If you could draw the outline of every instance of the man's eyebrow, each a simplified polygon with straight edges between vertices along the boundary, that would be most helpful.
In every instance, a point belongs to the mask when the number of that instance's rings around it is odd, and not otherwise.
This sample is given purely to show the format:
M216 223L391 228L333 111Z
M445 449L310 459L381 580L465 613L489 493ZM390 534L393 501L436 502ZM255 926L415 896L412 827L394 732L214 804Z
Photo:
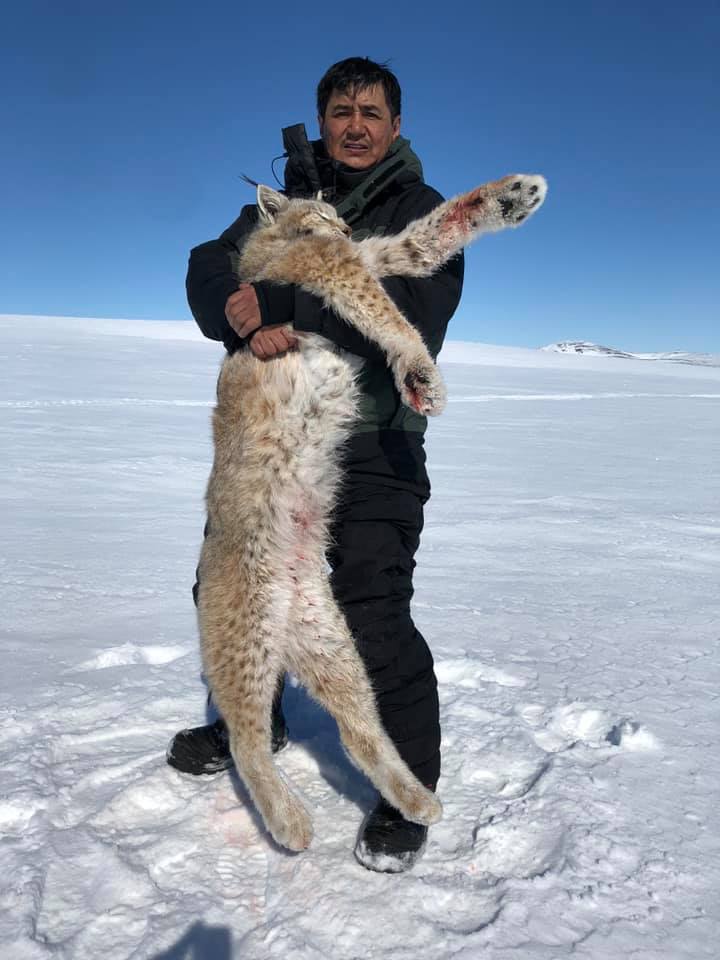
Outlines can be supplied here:
M362 104L359 108L364 112L373 112L379 114L382 112L382 108L378 105L372 104ZM354 107L350 104L337 104L332 109L332 113L338 113L344 111L350 111Z

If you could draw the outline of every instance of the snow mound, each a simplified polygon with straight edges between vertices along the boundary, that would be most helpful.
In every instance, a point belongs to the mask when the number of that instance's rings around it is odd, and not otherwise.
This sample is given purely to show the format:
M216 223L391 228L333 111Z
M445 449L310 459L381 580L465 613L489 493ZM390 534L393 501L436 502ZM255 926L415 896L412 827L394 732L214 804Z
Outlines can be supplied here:
M161 665L170 663L195 651L193 646L166 645L142 645L131 643L127 643L103 650L93 657L80 663L75 669L79 671L97 670L134 664Z

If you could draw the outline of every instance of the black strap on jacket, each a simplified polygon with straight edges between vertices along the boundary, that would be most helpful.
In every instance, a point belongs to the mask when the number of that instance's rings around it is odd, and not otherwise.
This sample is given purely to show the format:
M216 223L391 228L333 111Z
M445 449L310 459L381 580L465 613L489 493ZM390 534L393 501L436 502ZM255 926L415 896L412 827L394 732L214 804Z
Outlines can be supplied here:
M357 187L337 205L336 210L338 214L349 226L362 217L367 206L407 165L406 160L396 155L388 157L375 168L371 176Z
M295 158L298 171L307 182L300 187L311 196L316 196L318 192L322 190L322 185L313 150L307 136L304 124L300 123L282 129L283 144L286 156Z

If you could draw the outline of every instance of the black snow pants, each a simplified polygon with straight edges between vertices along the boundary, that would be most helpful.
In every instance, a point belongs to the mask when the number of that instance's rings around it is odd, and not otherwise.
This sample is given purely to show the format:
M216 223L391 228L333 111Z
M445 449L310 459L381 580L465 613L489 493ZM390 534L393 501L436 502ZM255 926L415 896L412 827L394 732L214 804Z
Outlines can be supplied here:
M414 559L423 525L423 506L429 496L429 484L425 470L421 436L415 441L404 436L401 442L394 438L390 451L379 452L361 436L351 449L332 525L332 546L328 553L333 593L344 614L370 678L383 724L404 760L422 783L434 788L440 776L440 732L437 687L433 661L428 645L412 620L410 606L413 589ZM197 582L192 592L197 600Z
M372 683L383 724L404 760L424 784L434 787L440 775L440 735L437 686L430 649L411 618L410 603L413 592L414 555L418 547L423 523L423 503L426 498L406 488L393 486L351 473L346 478L332 528L333 545L328 553L333 593L345 616Z

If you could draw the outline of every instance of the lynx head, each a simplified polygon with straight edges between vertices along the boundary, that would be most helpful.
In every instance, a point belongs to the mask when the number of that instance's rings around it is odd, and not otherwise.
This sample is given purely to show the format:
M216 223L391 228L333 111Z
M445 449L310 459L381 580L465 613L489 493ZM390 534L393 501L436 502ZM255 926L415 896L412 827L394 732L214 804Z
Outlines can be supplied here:
M350 236L351 228L339 217L332 206L321 199L321 193L315 200L297 199L290 199L266 186L260 184L257 189L257 203L261 224L266 226L274 224L286 237L329 236Z

